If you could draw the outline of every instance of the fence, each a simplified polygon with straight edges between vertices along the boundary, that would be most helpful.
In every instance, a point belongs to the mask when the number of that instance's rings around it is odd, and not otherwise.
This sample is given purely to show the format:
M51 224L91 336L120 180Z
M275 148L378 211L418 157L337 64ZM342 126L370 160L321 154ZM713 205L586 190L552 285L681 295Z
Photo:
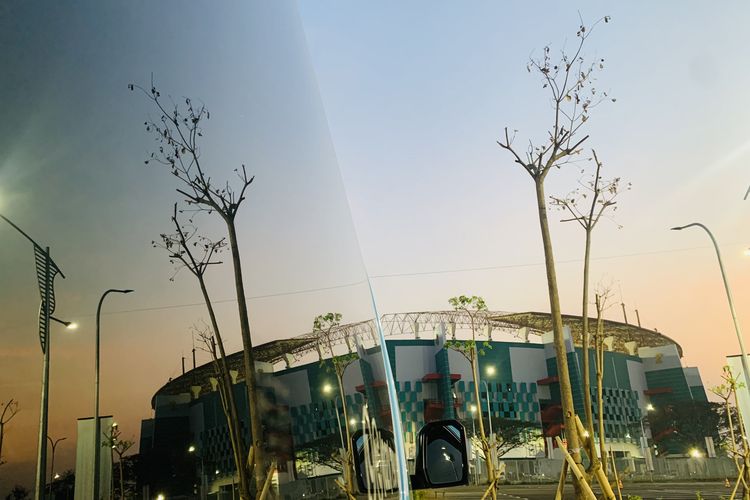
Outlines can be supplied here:
M616 458L615 463L618 473L623 480L700 480L732 478L737 476L737 470L733 461L727 457L709 458L694 458L677 457L673 458L657 458L653 459L654 471L649 471L643 458ZM537 458L539 459L510 459L501 461L505 464L505 481L515 483L557 482L563 461L558 459Z

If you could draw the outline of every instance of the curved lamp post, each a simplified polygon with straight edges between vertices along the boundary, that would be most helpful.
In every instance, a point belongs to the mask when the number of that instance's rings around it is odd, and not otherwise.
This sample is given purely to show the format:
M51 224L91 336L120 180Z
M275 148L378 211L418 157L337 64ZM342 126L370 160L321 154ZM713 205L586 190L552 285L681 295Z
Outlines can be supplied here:
M93 500L100 500L100 474L101 436L99 413L100 361L100 315L103 302L106 296L111 293L118 293L127 294L135 291L130 289L109 289L102 294L97 307L96 324L95 371L95 403L94 426L94 459Z
M52 449L50 471L50 489L51 489L53 482L55 478L54 468L55 454L56 448L59 442L68 439L65 437L63 437L56 439L51 438L53 437L47 436L47 440L48 439Z
M746 379L750 381L750 370L748 367L747 354L744 345L744 343L734 305L731 292L726 274L718 245L711 231L704 225L700 223L691 223L691 224L671 228L671 230L680 230L692 227L700 227L708 234L713 244L718 261L731 313L736 334L740 347L742 358L742 366ZM750 395L750 383L745 387Z
M48 417L49 382L49 330L50 320L66 323L51 316L55 309L54 279L58 273L63 279L65 276L50 256L49 247L43 248L15 224L1 214L0 217L32 243L34 252L38 285L41 297L41 301L38 321L40 342L43 355L43 366L40 411L40 419L36 476L34 496L35 500L42 500L45 496L46 480L47 437Z

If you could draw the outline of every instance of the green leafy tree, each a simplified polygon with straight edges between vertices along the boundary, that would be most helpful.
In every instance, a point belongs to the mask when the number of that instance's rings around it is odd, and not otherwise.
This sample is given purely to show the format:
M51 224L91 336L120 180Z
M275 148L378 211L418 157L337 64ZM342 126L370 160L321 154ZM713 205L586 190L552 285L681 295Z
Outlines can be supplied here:
M717 444L721 444L720 430L728 425L724 417L724 409L720 403L693 401L675 402L667 405L653 414L649 418L655 443L660 454L676 453L681 454L688 454L692 448L705 451L705 437L711 436Z
M710 391L721 399L724 410L723 419L726 425L722 425L719 429L722 449L726 450L728 454L733 460L737 469L739 478L742 483L742 500L750 500L750 454L748 449L745 430L737 404L737 389L745 387L744 383L738 381L732 372L730 367L725 365L722 371L722 377L723 383L710 389ZM738 422L738 431L735 432L734 420ZM736 405L731 404L733 399Z
M66 470L56 478L54 478L50 483L50 488L55 500L73 500L74 496L75 480L75 475L73 470Z
M24 500L28 499L30 494L29 490L24 487L20 485L15 485L11 491L6 495L5 500Z
M487 322L480 315L488 310L485 300L479 296L462 296L452 297L448 301L454 310L464 312L470 318L471 339L465 340L453 340L446 342L446 346L462 354L470 363L474 388L474 396L477 406L479 429L479 439L487 466L488 474L488 483L491 488L492 499L497 497L496 481L496 474L491 443L488 436L485 432L479 386L480 382L478 362L478 357L484 355L486 350L492 347L488 340L477 342L477 329Z
M349 365L359 358L356 353L350 353L337 356L334 351L334 334L341 324L342 314L338 313L328 313L315 317L313 324L313 331L320 340L319 346L321 353L327 349L330 354L330 360L321 359L321 366L335 373L339 395L343 412L343 426L345 430L345 449L342 463L344 476L344 484L347 494L354 495L354 481L353 454L349 424L349 413L347 407L343 380L345 371Z
M325 466L334 469L343 471L343 457L341 456L340 439L337 434L329 434L322 437L315 439L295 448L295 457L298 461Z
M494 435L494 439L490 440L490 446L494 447L497 457L502 457L512 451L528 444L541 438L541 429L537 422L533 422L515 419L492 417L492 424ZM465 428L470 428L472 424L471 420L459 419Z

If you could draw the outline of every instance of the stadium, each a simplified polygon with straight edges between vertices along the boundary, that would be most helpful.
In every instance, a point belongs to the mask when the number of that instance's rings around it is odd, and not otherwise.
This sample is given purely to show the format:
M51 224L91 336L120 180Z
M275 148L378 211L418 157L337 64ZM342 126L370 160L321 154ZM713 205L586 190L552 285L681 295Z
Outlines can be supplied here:
M463 421L470 436L480 415L488 425L518 420L539 431L534 438L508 452L502 459L555 457L553 436L564 435L550 314L537 312L515 313L461 310L386 314L381 321L397 392L407 455L411 466L414 459L416 434L424 423L452 417ZM266 445L279 464L275 480L282 493L296 483L332 475L331 467L301 458L300 451L342 442L344 425L353 433L367 417L376 420L378 427L389 428L391 420L382 357L373 320L335 326L325 335L310 333L254 347ZM153 418L141 422L140 450L143 464L142 486L151 492L170 491L170 497L192 496L201 491L211 497L231 488L235 478L231 448L213 363L198 366L165 384L152 397ZM649 454L647 410L679 401L707 401L698 369L681 365L682 347L660 332L625 323L603 319L604 368L603 383L603 418L607 444L619 457L643 457ZM581 316L562 316L576 411L583 415ZM473 333L481 346L479 358L480 400L476 400L471 365L452 342L471 339ZM241 350L227 357L241 416L248 414ZM346 409L350 419L345 420L336 376L330 368L331 350L335 356L351 354L343 379ZM250 442L248 418L241 423L245 439ZM599 415L594 393L594 416ZM592 394L596 383L592 375ZM592 331L597 321L591 318Z

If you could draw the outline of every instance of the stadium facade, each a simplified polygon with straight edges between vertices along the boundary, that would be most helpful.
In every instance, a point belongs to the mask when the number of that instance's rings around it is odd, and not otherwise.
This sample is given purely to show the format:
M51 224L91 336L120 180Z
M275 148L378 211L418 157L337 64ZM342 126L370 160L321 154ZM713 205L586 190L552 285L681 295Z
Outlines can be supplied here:
M513 450L503 458L555 456L552 437L563 434L558 377L549 314L482 312L472 317L460 310L386 315L381 320L387 335L387 348L396 385L408 459L414 460L416 434L425 422L454 417L473 424L481 407L485 420L488 413L497 421L522 420L538 426L543 437ZM255 347L266 443L280 465L276 480L282 484L325 472L295 459L298 450L327 438L342 436L344 424L356 431L366 414L384 428L390 427L391 418L380 347L374 344L373 321L338 326L326 340L312 333ZM154 417L142 422L140 448L144 469L141 480L152 494L162 490L189 497L201 488L215 492L232 484L234 467L226 423L212 363L188 371L160 388L151 400ZM655 331L615 321L604 321L604 428L608 444L619 456L648 456L648 409L686 400L708 401L697 368L681 366L682 349L675 341ZM579 316L564 316L566 343L576 410L583 415L581 321ZM480 358L480 401L476 401L471 366L463 355L450 347L451 340L471 338L471 326L483 346ZM336 354L358 354L346 370L343 383L349 422L343 421L338 385L330 364L329 340ZM228 357L241 416L248 414L241 351ZM249 442L248 419L241 422L245 438ZM592 401L596 401L592 354Z

